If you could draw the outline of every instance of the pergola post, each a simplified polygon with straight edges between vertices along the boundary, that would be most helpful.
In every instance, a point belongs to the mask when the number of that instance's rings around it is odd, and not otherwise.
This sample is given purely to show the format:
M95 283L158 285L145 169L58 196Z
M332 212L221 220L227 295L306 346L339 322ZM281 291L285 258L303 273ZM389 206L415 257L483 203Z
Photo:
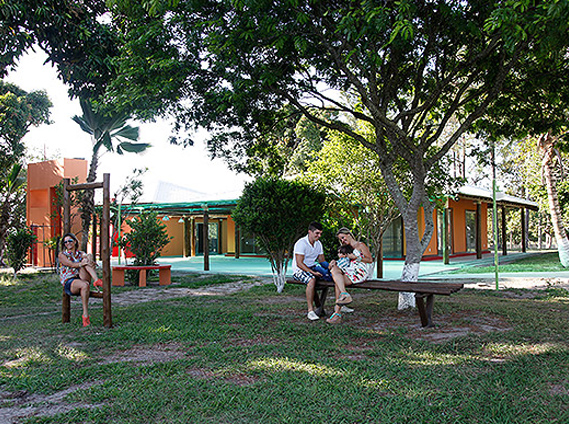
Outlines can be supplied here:
M450 248L449 243L450 239L449 234L449 210L448 205L443 209L442 227L443 235L442 239L443 245L443 263L448 265L450 262Z
M475 234L476 240L475 239L476 247L476 255L477 259L482 259L482 220L481 207L481 203L479 200L476 204L476 236Z
M190 256L191 248L191 238L190 240L191 235L189 232L189 220L187 217L183 217L183 256L186 257Z
M502 252L503 256L507 256L507 242L506 221L506 209L505 204L502 208L501 219L502 227L501 231L502 237Z
M204 265L204 271L209 271L209 217L207 205L204 205L203 226L203 243Z
M235 259L239 259L240 255L240 242L241 238L240 233L240 228L236 223L235 226Z
M527 247L527 228L526 213L527 209L523 208L521 208L521 249L523 253L526 253Z

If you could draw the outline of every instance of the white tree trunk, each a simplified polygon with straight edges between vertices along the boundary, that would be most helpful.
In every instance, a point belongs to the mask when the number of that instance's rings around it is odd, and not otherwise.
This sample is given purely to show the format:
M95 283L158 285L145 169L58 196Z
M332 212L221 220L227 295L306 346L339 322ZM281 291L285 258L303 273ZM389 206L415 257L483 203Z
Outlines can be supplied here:
M569 242L562 220L562 215L559 203L558 193L556 187L556 177L553 168L556 157L555 144L558 139L550 133L541 136L538 144L543 154L542 169L545 181L548 197L549 206L552 224L554 231L557 243L560 261L563 267L569 267Z
M282 293L286 281L286 277L284 267L279 268L276 273L274 271L272 276L273 278L273 282L277 288L277 293Z
M417 282L419 273L420 265L419 263L405 263L402 273L401 280L405 282ZM409 308L414 308L416 305L414 293L408 292L400 292L398 300L398 310L403 310Z

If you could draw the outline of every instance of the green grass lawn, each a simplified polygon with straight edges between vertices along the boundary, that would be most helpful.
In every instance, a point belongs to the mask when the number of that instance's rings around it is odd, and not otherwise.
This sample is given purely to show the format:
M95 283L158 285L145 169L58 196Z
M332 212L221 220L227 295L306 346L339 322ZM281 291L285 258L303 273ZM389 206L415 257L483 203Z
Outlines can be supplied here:
M511 263L503 263L499 265L499 272L515 272L519 273L528 272L548 272L567 271L567 269L563 268L559 260L559 256L557 252L549 252L518 259ZM493 273L495 268L493 266L469 266L449 273ZM501 257L501 261L507 260L508 258Z
M306 319L303 287L288 287L279 295L271 284L226 296L193 296L121 306L113 305L113 329L102 328L102 306L96 302L91 303L91 327L81 328L79 303L72 302L72 323L62 325L60 307L61 288L54 275L24 276L16 281L4 274L0 279L0 420L7 409L25 405L25 399L34 399L42 414L20 419L25 423L420 423L569 423L569 294L563 290L508 290L500 291L464 290L450 297L436 297L434 315L435 329L421 329L416 311L396 311L396 294L376 291L355 293L354 313L347 315L344 323L333 327L323 321L311 322ZM190 275L177 277L172 287L191 287L235 281L236 277L213 276L209 280ZM124 287L112 292L170 289Z

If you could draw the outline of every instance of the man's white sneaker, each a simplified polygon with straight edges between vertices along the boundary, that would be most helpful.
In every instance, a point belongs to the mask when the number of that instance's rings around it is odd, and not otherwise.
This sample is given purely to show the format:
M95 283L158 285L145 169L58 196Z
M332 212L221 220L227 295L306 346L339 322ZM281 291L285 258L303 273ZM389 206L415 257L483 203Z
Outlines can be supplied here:
M308 312L307 317L309 320L314 321L319 319L319 317L313 310Z
M349 307L344 305L344 306L341 307L340 312L345 313L350 313L354 312L354 309L350 308Z

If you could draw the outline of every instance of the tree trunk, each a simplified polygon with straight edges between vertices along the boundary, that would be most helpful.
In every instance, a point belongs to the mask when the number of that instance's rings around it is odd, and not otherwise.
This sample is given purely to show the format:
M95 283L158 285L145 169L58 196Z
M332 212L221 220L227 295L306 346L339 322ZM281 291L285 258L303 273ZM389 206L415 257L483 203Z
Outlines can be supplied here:
M269 252L269 257L271 265L272 271L273 283L275 284L278 293L282 293L285 285L286 279L287 262L287 258L284 250L277 252Z
M434 229L433 212L434 206L429 200L425 190L425 176L422 168L422 164L418 163L413 171L413 191L409 200L405 198L391 170L382 168L382 172L388 188L401 214L405 231L406 249L405 263L402 271L401 280L407 282L414 282L418 281L421 258L432 236ZM404 309L415 306L415 298L413 293L399 293L398 309ZM421 237L419 234L418 219L420 207L423 206L425 223L425 231Z
M557 140L550 132L540 137L538 144L543 154L542 168L548 195L549 206L552 224L557 242L560 261L563 267L569 267L569 241L562 221L562 217L556 185L556 177L553 169L555 157L555 144Z
M5 265L3 258L4 258L4 254L6 242L6 240L8 233L10 218L10 210L11 206L8 198L5 203L1 205L0 210L0 265Z

